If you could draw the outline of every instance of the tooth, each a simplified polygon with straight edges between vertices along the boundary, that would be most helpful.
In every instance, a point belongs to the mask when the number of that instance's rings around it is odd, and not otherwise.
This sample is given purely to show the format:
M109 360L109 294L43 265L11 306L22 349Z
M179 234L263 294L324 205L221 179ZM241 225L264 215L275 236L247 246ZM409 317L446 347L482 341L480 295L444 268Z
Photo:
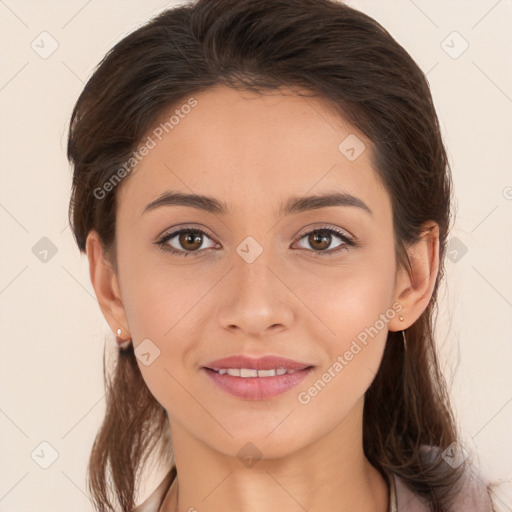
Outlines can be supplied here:
M267 370L258 370L258 377L268 377L275 376L276 374L276 370L274 369L271 369Z
M241 370L240 368L240 377L257 377L258 375L258 371L259 370L242 368Z
M282 368L273 369L261 370L242 368L231 368L227 369L223 368L216 371L221 375L227 374L233 376L245 378L252 377L270 377L283 375L287 373L292 374L296 372L297 370L290 369Z

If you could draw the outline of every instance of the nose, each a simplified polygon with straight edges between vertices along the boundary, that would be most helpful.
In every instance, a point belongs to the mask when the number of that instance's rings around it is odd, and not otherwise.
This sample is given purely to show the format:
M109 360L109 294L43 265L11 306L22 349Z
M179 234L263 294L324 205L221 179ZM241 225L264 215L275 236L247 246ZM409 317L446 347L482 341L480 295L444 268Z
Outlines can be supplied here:
M297 300L286 281L283 271L267 257L267 251L263 251L259 257L250 263L242 258L235 257L234 266L226 285L222 291L221 305L218 310L219 320L222 327L228 330L237 331L248 337L260 338L271 332L276 332L289 328L294 320L294 306Z

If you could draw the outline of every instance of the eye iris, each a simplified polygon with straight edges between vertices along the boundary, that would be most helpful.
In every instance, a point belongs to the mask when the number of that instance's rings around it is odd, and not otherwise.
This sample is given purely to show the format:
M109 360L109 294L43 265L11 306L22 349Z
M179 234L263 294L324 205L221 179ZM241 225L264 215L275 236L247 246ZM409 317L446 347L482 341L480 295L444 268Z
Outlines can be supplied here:
M331 236L333 236L329 233L325 231L318 231L313 233L309 235L309 240L312 246L315 247L315 243L320 243L322 247L316 247L320 249L325 249L329 247Z
M197 249L201 246L202 240L202 233L189 231L181 233L179 237L179 241L182 247L186 249L192 250ZM188 247L189 242L194 247Z

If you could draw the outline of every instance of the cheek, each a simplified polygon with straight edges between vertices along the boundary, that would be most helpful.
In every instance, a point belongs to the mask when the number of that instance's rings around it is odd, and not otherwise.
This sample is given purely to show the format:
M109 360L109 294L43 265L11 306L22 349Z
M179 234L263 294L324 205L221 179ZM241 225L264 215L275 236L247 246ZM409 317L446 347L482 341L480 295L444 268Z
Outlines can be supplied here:
M309 284L309 292L306 284L296 283L303 288L296 288L298 296L308 297L304 302L313 305L312 310L316 315L318 320L318 333L323 332L323 338L332 340L331 344L335 346L339 343L341 349L348 342L369 327L378 322L377 327L380 331L384 327L379 320L384 313L390 309L392 300L395 275L392 261L374 265L366 258L356 263L335 269L331 268L329 273L321 274L312 270L308 272L311 278L307 283L315 283L313 289Z
M393 280L380 273L380 281L377 274L368 273L359 275L353 273L344 282L325 288L325 292L316 304L318 311L322 311L322 322L315 322L315 330L314 337L329 356L319 369L314 379L298 390L297 402L311 414L323 418L331 418L333 426L347 415L368 389L379 369L387 339L388 323L395 315L395 311L391 308L390 289Z
M334 399L352 403L363 394L371 383L380 365L387 337L389 321L393 319L396 313L392 306L395 274L394 269L394 262L391 246L387 253L374 256L369 252L355 264L339 269L336 279L324 277L316 280L318 286L310 298L319 321L313 323L312 337L320 342L328 356L328 360L324 363L321 386L326 383L332 390L336 389ZM331 394L324 393L326 399Z
M161 266L154 266L149 269L138 269L134 263L129 266L126 266L126 272L123 276L123 301L133 339L136 343L146 338L154 339L160 343L165 343L167 339L173 337L174 332L182 329L187 320L190 311L204 293L203 287L197 278L184 271Z
M139 368L150 391L161 404L168 409L173 409L167 402L175 399L184 393L180 383L186 382L186 363L197 349L199 337L196 333L199 325L194 307L210 287L196 279L191 278L187 273L166 268L156 267L146 270L137 267L136 262L125 262L122 286L123 300Z

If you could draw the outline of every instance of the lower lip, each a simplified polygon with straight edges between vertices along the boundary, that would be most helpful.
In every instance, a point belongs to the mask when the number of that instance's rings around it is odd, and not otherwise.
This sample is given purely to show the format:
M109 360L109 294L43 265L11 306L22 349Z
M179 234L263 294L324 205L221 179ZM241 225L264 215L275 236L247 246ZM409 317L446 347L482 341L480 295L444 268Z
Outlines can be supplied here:
M292 374L287 374L269 377L238 377L225 374L221 374L208 368L203 368L203 370L213 382L223 390L239 398L250 400L263 400L271 398L286 392L303 381L313 368L311 367L302 370L296 371Z

